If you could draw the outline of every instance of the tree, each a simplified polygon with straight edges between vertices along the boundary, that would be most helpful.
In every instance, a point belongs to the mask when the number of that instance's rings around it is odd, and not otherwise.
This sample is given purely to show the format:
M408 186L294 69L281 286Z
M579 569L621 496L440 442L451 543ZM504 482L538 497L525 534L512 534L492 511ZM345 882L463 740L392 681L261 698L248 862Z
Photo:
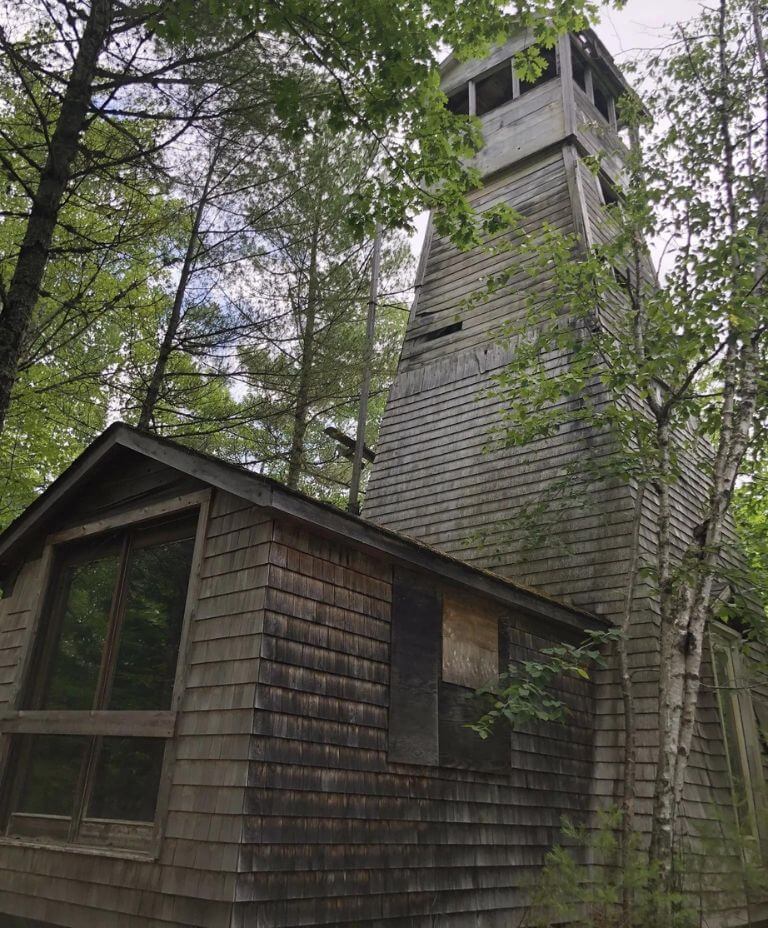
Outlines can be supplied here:
M75 235L77 250L119 248L122 242L91 242L87 227L65 227L60 220L68 203L79 196L80 188L98 179L104 186L97 204L109 203L109 195L136 180L137 172L161 185L175 154L190 129L230 114L227 107L236 107L238 112L263 108L266 71L276 63L269 53L253 54L256 37L242 26L197 15L197 34L189 40L171 43L158 39L157 28L174 13L176 4L167 2L114 4L112 0L64 0L55 6L26 0L23 6L31 24L21 31L14 23L0 33L6 77L15 95L15 108L26 113L31 131L18 136L13 130L3 132L0 163L8 179L19 186L25 204L17 210L18 242L10 242L6 260L8 279L0 291L0 433L4 427L13 388L24 357L48 262L63 250L62 236ZM222 59L233 63L219 69Z
M612 481L630 487L634 497L633 552L624 616L630 620L639 573L652 577L659 609L659 745L650 854L659 864L662 884L671 887L678 821L700 687L707 623L717 604L717 581L733 583L739 560L734 557L729 512L736 482L751 461L763 458L765 427L766 246L768 242L768 79L764 35L767 12L752 0L722 0L679 31L675 41L647 61L653 89L647 102L655 122L636 134L628 165L628 183L618 203L607 208L607 241L574 258L575 241L545 228L519 246L533 258L534 274L551 268L555 288L544 302L531 306L527 319L506 331L519 345L515 360L496 385L509 400L502 440L522 445L580 421L613 444L611 454L593 464L577 462L582 490L587 496ZM689 521L676 507L687 467L698 467L704 482L699 518ZM627 666L623 668L628 751L625 767L631 767L632 681ZM656 274L645 241L665 241L664 264ZM563 351L570 361L561 375L547 370L546 359ZM639 127L642 113L634 100L624 102L624 117ZM504 273L488 283L492 290L506 284ZM653 526L650 546L642 535L643 523Z
M277 153L276 159L288 169L272 192L275 205L270 211L271 228L264 230L265 254L255 261L256 281L261 294L257 314L264 324L242 344L243 378L249 385L248 403L267 396L270 408L262 409L258 428L264 430L261 443L270 472L283 478L290 487L301 487L337 499L349 478L347 461L340 459L339 445L325 432L329 427L346 434L353 432L365 349L365 325L371 245L348 220L357 191L377 167L363 143L351 135L338 138L320 124L305 136L300 146ZM407 245L401 238L390 237L384 259L385 290L373 364L374 400L370 437L380 416L385 388L393 374L405 320L405 308L397 299L410 260Z
M11 518L107 424L110 409L116 409L126 384L127 345L156 336L162 294L156 282L162 273L167 247L166 230L178 221L177 205L167 201L158 183L133 164L121 170L120 181L112 183L101 174L80 176L64 198L35 309L30 319L18 363L14 397L0 441L2 479L0 522ZM36 176L35 157L46 148L44 130L27 96L16 93L13 85L3 85L0 115L0 157L5 159L6 182L0 191L0 280L10 280L27 216L27 188ZM118 158L125 149L123 136L111 127L99 124L88 129L86 143Z
M60 209L91 103L92 87L98 62L109 32L112 12L112 0L93 0L90 8L45 160L33 192L26 227L8 290L2 294L2 312L0 330L0 431L4 423L17 373L22 347L38 297Z

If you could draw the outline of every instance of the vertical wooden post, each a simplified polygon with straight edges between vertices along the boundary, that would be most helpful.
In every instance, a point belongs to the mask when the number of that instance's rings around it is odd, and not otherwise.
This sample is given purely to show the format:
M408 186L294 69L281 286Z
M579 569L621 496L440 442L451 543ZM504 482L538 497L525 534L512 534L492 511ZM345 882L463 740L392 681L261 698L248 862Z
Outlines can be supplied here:
M359 495L370 389L371 365L373 359L376 309L377 304L381 249L381 226L377 221L373 245L370 286L367 317L363 373L361 383L357 428L348 506L348 511L354 514L359 514Z

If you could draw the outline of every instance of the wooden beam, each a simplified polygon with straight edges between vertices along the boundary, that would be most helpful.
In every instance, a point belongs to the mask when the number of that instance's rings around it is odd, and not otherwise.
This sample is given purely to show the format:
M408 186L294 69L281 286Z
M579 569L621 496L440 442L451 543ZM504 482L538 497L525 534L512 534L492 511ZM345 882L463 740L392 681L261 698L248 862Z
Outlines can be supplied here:
M169 738L174 736L177 713L173 711L129 711L95 710L74 711L66 710L20 710L0 714L0 732L5 733L143 737L152 738Z
M53 484L30 505L0 536L0 564L4 561L7 554L21 538L32 531L49 516L51 512L80 480L86 476L101 462L117 443L121 424L116 424L109 428L55 480Z
M50 544L57 544L77 540L112 529L125 527L139 522L148 521L191 508L200 507L209 498L210 490L206 489L201 491L175 496L169 499L129 509L98 519L62 530L49 536L46 541Z

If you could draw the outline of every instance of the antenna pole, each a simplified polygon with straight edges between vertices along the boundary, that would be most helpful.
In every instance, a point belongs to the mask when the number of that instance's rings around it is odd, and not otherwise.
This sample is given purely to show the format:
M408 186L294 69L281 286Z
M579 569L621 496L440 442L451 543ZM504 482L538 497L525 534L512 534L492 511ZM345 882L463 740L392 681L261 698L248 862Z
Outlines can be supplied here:
M377 221L375 229L372 254L370 288L367 314L363 372L361 381L357 427L348 505L348 512L359 515L359 497L370 390L371 371L374 349L375 325L379 283L382 233L381 226Z

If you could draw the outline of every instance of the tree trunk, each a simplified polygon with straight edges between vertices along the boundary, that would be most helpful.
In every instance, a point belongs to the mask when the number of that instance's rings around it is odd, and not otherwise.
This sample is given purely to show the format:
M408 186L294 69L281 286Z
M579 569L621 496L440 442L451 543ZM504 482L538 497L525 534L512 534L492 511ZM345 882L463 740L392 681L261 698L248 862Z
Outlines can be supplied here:
M654 792L652 831L649 852L651 861L659 862L660 870L659 882L666 885L671 878L674 812L671 781L677 742L671 742L672 729L669 720L671 715L670 696L671 686L668 676L671 672L672 626L670 619L672 612L673 584L671 562L669 477L670 467L670 439L668 426L662 422L657 431L657 443L661 458L661 473L659 481L659 510L657 524L657 557L660 600L659 710L659 751Z
M213 153L206 175L202 192L195 209L192 225L171 312L149 384L143 399L137 425L142 429L150 429L156 407L181 320L181 315L188 284L193 272L198 253L199 231L208 202L214 173L220 150L218 145Z
M631 886L626 879L630 866L630 855L634 830L635 793L637 758L635 730L635 704L629 656L629 640L631 632L640 555L640 539L645 493L645 483L639 483L635 500L632 531L632 543L620 638L618 644L619 669L624 719L625 741L623 755L623 784L621 810L622 817L621 868L625 878L622 889L622 910L625 924L629 926L633 901Z
M738 339L733 336L724 368L722 422L713 471L712 486L703 521L696 529L683 559L683 573L674 594L663 595L671 586L669 578L662 588L662 642L660 688L661 715L659 756L652 828L651 856L660 866L660 879L664 888L672 889L677 813L682 803L686 771L692 743L698 702L706 625L711 609L712 587L721 551L723 531L738 470L746 450L755 414L758 378L756 341L738 351ZM668 548L669 540L669 519L660 520ZM668 499L663 507L668 514Z
M18 370L21 353L38 298L64 193L71 176L71 168L85 124L91 100L93 82L98 60L109 34L113 0L92 0L91 5L47 156L32 203L24 235L9 288L4 298L0 320L0 434L4 427Z
M289 466L286 482L288 486L295 489L304 466L305 452L305 440L309 408L309 394L314 357L314 345L318 296L318 268L317 264L319 227L316 221L312 234L308 272L306 313L304 322L299 379L293 417L293 430L288 462Z

